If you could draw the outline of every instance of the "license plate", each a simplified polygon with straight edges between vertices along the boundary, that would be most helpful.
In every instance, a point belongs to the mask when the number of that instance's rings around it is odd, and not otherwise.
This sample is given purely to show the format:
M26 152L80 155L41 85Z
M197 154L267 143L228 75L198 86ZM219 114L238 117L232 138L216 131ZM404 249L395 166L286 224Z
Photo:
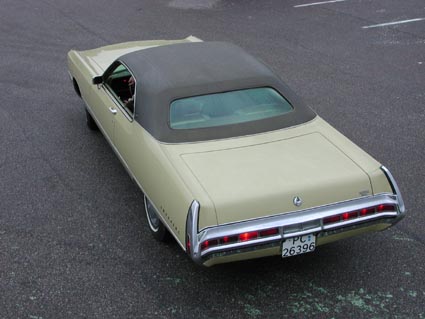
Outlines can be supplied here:
M287 257L293 256L313 251L315 249L316 241L316 236L312 234L300 236L289 238L284 241L282 245L282 258Z

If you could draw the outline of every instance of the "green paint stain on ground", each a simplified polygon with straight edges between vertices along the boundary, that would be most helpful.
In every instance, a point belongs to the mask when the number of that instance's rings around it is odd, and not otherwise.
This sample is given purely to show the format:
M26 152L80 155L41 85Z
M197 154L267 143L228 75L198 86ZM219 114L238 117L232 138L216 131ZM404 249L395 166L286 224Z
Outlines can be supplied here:
M317 287L317 290L322 293L325 294L327 293L326 289L319 287Z
M335 314L343 314L349 309L353 309L353 307L362 313L368 318L381 318L383 313L389 314L394 301L394 297L392 293L388 292L384 292L372 293L368 292L363 288L343 294L334 295L324 288L318 287L313 284L309 284L310 290L291 295L288 301L285 302L286 309L293 315L297 316L301 315L305 317L322 317L331 312Z
M396 235L392 237L394 238L392 239L403 241L414 241L413 239L406 237Z
M165 278L165 280L172 282L176 285L180 284L181 282L182 284L182 279L178 278L169 277Z
M279 303L279 307L285 314L284 318L323 318L332 319L331 316L338 317L353 311L353 313L362 314L360 317L365 318L374 318L379 319L384 318L405 319L409 318L402 315L398 316L396 315L390 316L393 310L398 307L395 303L402 295L412 298L417 298L423 294L425 297L425 292L418 292L409 290L405 287L400 287L392 291L382 291L372 292L368 289L362 288L338 294L334 291L317 286L310 282L305 290L291 294ZM267 316L268 312L263 313L261 307L257 310L255 303L259 296L261 290L263 295L268 296L272 293L273 289L266 290L264 286L264 289L259 290L252 294L246 293L242 295L245 302L240 301L239 303L243 308L246 316L258 318L257 317ZM405 274L411 276L410 272L405 272ZM419 318L425 319L425 315Z
M262 314L262 312L258 309L254 307L249 304L245 304L244 310L246 314L247 314L252 317L256 317Z
M303 301L299 301L301 302L295 302L291 305L290 306L290 310L295 314L300 314L298 313L307 314L312 313L312 309L310 305L307 303Z
M314 303L314 307L317 308L315 309L322 313L327 313L329 312L329 308L324 305L325 304L319 303Z
M349 302L354 306L364 311L365 311L373 313L373 308L370 304L369 306L362 297L354 293L351 293L345 297L345 301L348 302Z
M323 294L327 294L328 293L326 289L321 287L319 287L311 283L309 283L309 287L313 289L311 290L314 290Z
M321 314L328 313L331 306L322 302L320 298L324 295L329 295L326 289L310 284L311 290L296 294L294 296L295 301L288 305L289 310L294 314L301 314L305 316ZM320 294L319 298L314 296L317 292Z

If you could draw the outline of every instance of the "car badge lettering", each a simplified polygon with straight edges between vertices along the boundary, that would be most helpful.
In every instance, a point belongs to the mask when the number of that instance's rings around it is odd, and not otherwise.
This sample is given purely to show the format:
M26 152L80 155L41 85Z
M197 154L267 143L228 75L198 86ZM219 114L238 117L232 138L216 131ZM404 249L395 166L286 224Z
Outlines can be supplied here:
M297 196L293 198L293 204L298 207L301 206L303 201L302 200L300 197Z

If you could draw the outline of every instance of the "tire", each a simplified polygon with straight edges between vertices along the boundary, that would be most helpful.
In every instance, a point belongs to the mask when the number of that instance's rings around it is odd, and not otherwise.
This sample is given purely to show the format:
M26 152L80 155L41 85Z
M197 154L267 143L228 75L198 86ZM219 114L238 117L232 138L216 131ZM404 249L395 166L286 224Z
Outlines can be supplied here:
M97 125L90 113L89 113L86 108L86 123L89 129L95 131L99 130Z
M73 81L73 86L75 91L80 98L81 98L81 94L78 84L74 78L72 79Z
M165 242L169 240L170 236L170 234L158 216L158 214L156 210L152 204L146 196L145 194L144 196L144 206L148 223L148 227L149 227L151 233L155 239L161 242Z

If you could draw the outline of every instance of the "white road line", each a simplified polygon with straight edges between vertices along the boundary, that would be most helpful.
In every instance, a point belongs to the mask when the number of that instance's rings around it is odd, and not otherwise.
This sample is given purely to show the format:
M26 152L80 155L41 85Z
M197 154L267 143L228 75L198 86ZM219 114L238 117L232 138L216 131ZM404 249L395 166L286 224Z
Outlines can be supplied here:
M417 19L413 19L407 20L397 21L385 23L373 25L365 26L361 27L364 29L380 27L389 26L394 25L407 23L420 21L425 20L425 18L415 18Z
M326 4L331 3L340 2L347 1L345 0L329 0L331 1L326 1L310 3L307 4L295 5L294 8L304 7L311 6Z

